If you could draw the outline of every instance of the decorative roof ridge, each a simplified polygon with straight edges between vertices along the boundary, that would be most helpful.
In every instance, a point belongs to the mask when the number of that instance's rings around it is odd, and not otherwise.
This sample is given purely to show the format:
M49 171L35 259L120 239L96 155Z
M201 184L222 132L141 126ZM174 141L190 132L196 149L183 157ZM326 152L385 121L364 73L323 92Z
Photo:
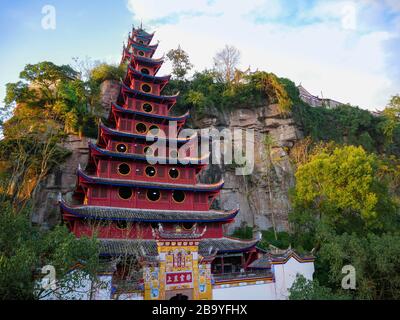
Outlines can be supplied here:
M153 237L162 241L163 240L178 239L198 239L202 238L207 230L207 225L203 227L201 232L200 233L198 229L197 222L190 232L165 231L160 223L157 228L152 228L152 233Z
M77 169L77 175L81 177L90 183L95 183L112 185L133 187L150 189L173 190L189 191L210 192L218 190L222 188L224 184L224 179L218 182L213 184L205 184L201 183L191 184L179 184L160 182L145 181L133 180L115 179L98 177L89 175L85 173L82 169Z
M101 153L106 155L111 156L122 158L128 158L137 159L145 161L150 160L154 160L156 161L170 159L166 157L165 158L161 157L149 157L144 155L132 153L121 153L113 151L108 150L100 147L91 141L90 140L88 144L90 149L91 148ZM202 160L208 159L210 155L210 151L206 154L201 157L197 158L184 158L191 163L196 164L192 162L200 162L197 164L202 164ZM179 162L175 164L179 165Z
M180 116L172 116L166 115L166 116L149 113L133 110L124 108L121 106L113 102L112 103L112 108L113 106L119 111L133 114L137 114L149 117L157 118L161 118L168 119L172 121L176 120L185 119L189 117L190 116L190 112L188 111L184 114Z
M290 247L282 254L276 254L269 252L267 253L271 260L271 264L283 264L287 262L290 258L295 258L298 262L302 263L311 262L315 260L315 257L312 255L301 255L294 250Z

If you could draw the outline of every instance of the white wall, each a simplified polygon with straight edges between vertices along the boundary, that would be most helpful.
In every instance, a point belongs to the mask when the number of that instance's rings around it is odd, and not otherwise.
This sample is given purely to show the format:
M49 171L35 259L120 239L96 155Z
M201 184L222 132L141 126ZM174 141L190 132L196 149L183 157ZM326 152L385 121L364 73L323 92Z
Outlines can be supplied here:
M289 295L288 290L293 284L298 274L302 275L307 279L312 280L314 271L314 262L305 263L301 263L292 257L284 264L272 265L275 282L263 284L258 284L234 287L213 288L213 300L287 300Z
M213 300L275 300L275 284L271 282L266 284L240 286L236 287L224 288L213 288Z
M272 265L273 271L275 277L277 300L283 300L288 299L289 294L287 289L290 289L294 282L298 274L303 275L306 279L311 280L313 279L314 267L314 262L301 263L292 257L284 264Z

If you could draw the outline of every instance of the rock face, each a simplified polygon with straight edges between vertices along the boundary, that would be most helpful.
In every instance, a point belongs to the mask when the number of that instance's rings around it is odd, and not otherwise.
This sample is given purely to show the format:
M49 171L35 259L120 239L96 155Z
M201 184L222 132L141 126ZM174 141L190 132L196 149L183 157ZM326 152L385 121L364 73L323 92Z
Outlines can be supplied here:
M106 80L101 84L100 89L100 103L103 107L105 111L101 114L105 117L107 117L109 113L111 104L113 102L115 102L118 97L119 92L120 88L120 82L115 80Z
M238 165L211 164L201 175L201 182L214 182L220 178L224 178L225 184L216 206L222 209L232 209L240 206L240 212L234 223L229 226L227 231L231 231L235 228L245 224L254 227L259 230L264 230L274 226L277 230L288 230L288 214L290 207L288 196L288 191L294 184L294 170L289 159L288 152L295 142L303 137L302 133L296 126L293 119L289 116L282 116L277 105L270 105L252 109L244 107L229 111L221 111L214 108L207 111L207 115L193 122L195 128L215 128L219 130L228 129L254 129L254 169L250 175L236 175L235 169ZM237 140L232 144L237 147Z
M36 199L34 199L34 209L32 218L32 222L47 228L53 226L61 221L61 216L58 204L58 196L60 192L66 200L71 201L71 196L76 184L77 175L76 174L79 164L85 166L88 160L88 144L89 140L85 137L81 138L70 135L63 144L63 147L71 151L71 155L66 160L66 161L52 171L40 185Z

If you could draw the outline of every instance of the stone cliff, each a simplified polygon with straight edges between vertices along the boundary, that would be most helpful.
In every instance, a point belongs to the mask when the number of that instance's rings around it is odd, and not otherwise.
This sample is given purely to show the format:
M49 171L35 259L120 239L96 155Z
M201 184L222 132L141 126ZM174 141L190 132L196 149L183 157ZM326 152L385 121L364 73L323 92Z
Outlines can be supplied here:
M214 181L221 177L226 181L218 204L222 209L230 209L240 206L240 212L233 225L229 225L229 231L244 224L263 230L274 227L278 230L288 230L288 214L290 207L288 196L288 191L294 184L294 170L291 164L288 153L295 142L303 137L302 133L297 127L290 116L282 116L277 105L267 105L259 108L249 108L243 107L228 111L224 111L213 109L207 111L207 115L193 122L195 128L217 128L218 130L239 128L244 129L254 129L255 136L254 157L254 169L251 175L244 176L236 175L234 168L228 165L211 165L202 174L201 181Z
M234 224L229 226L229 231L244 224L263 230L274 226L278 230L286 230L288 226L287 218L290 207L288 196L288 191L294 184L294 170L289 159L288 152L297 140L302 138L302 133L297 127L290 116L282 116L277 105L267 105L257 108L249 108L245 106L231 110L218 110L214 108L207 110L206 115L201 116L192 111L191 125L195 128L215 128L219 130L240 128L245 129L255 129L255 153L254 170L251 175L243 176L236 175L234 165L211 165L202 173L200 180L204 182L215 182L221 177L226 181L216 206L223 209L231 209L239 206L241 210ZM57 196L60 191L69 200L75 186L76 178L76 169L87 162L88 148L88 139L70 136L63 146L72 152L65 162L53 171L41 184L40 191L34 202L36 208L32 218L35 223L48 227L60 221L60 215L57 205ZM101 88L102 95L101 100L106 114L111 101L115 100L119 88L116 81L106 81Z

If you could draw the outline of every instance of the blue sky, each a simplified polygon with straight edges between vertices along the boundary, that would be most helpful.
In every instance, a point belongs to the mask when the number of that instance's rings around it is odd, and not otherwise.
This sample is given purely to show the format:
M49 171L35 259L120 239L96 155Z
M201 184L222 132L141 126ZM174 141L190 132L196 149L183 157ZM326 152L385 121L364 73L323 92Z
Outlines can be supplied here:
M17 81L19 73L25 64L48 60L60 64L72 63L72 57L88 57L109 62L119 62L122 43L125 39L132 23L142 22L151 31L157 31L155 40L160 40L159 56L180 44L188 53L197 70L211 67L214 54L227 43L235 46L242 52L241 67L270 71L303 84L312 93L329 97L373 110L384 106L391 95L400 93L400 0L182 0L67 0L13 0L5 0L0 3L0 100L4 99L4 83ZM42 8L46 5L53 5L56 11L56 30L46 30L42 28ZM159 73L170 72L167 63Z

